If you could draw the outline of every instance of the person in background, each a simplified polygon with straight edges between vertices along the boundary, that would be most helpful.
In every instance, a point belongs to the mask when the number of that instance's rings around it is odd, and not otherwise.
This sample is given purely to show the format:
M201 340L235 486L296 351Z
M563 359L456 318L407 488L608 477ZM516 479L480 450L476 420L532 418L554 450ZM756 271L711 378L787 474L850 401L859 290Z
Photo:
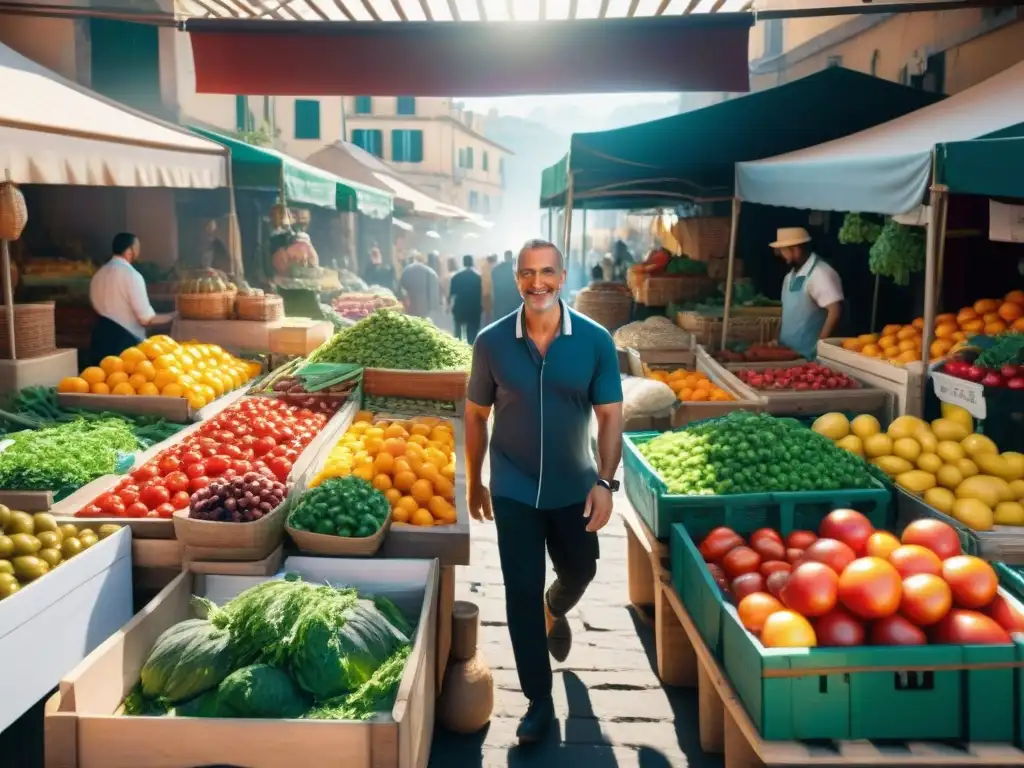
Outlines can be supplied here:
M364 279L368 286L378 285L391 291L395 291L395 272L394 268L391 264L385 263L380 249L375 244L369 251L370 262L365 272Z
M593 239L589 237L587 239L588 249L585 258L585 262L586 268L592 271L594 266L600 266L602 258L602 254L597 249L593 247Z
M592 287L597 284L605 282L605 271L600 264L595 264L590 271L590 286Z
M218 232L218 224L216 219L209 219L204 225L200 245L201 252L200 257L201 265L205 268L218 270L230 275L234 272L229 251L220 238Z
M445 268L443 272L439 273L439 279L442 304L448 306L449 302L451 281L453 276L458 270L458 260L454 257L448 257L445 261Z
M607 252L602 259L600 266L601 268L604 281L609 282L614 280L615 267L613 254Z
M617 240L614 245L612 255L613 267L611 280L624 283L626 281L629 268L634 264L634 259L626 243L621 240Z
M494 318L494 309L493 270L497 263L497 254L490 254L486 258L480 265L479 270L482 280L482 300L483 322L484 326L490 324Z
M463 269L457 272L451 277L449 302L449 307L454 323L454 335L458 338L462 338L472 345L479 333L482 310L482 278L474 267L474 257L466 254L463 258Z
M96 364L106 356L118 356L126 349L145 340L147 327L171 324L174 314L157 314L150 303L144 278L132 264L138 260L141 249L140 240L133 233L121 232L112 239L112 258L96 272L90 281L89 296L92 307L99 317L93 329L90 347L90 364Z
M842 316L844 296L841 280L836 270L811 251L811 236L804 228L779 228L776 241L770 244L790 268L782 283L782 317L779 342L809 360L815 359L817 342L832 336Z
M436 272L426 264L426 256L418 251L413 259L403 271L400 280L406 311L411 315L426 318L434 319L440 309L440 299L439 282Z
M483 329L474 346L465 417L466 470L469 514L478 521L494 519L505 591L507 622L521 688L530 703L516 733L521 744L542 741L554 720L550 655L563 662L571 649L572 635L566 614L578 603L596 573L599 550L598 533L611 517L622 446L622 388L615 345L607 330L585 316L570 309L559 297L567 278L562 253L550 242L536 240L525 243L514 265L524 303L520 310ZM492 410L495 417L490 442L490 487L483 483L482 469L489 442L488 428ZM589 437L592 418L597 420L599 465L595 465ZM551 557L556 579L545 593L546 553Z
M494 320L497 320L515 311L522 303L522 298L516 285L515 276L513 267L514 255L511 250L505 250L502 262L496 265L492 273L493 309Z

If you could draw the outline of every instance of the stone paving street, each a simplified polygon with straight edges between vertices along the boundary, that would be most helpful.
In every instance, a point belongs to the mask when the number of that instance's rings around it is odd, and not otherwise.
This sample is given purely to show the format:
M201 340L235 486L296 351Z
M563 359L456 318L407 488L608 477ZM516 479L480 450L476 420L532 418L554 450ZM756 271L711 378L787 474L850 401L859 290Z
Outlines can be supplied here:
M493 523L473 523L472 565L458 569L456 599L472 601L481 609L480 649L493 670L495 685L495 713L489 726L478 736L463 737L436 730L430 768L466 768L508 766L579 766L587 768L684 768L708 768L722 766L721 757L702 754L697 731L696 691L661 687L655 671L653 630L642 622L627 605L624 522L616 514L601 534L601 558L596 579L570 617L574 635L573 651L564 664L553 663L558 730L543 744L519 749L514 734L527 704L520 691L506 624L504 592ZM622 490L616 496L616 506L627 503ZM548 583L554 578L549 566Z

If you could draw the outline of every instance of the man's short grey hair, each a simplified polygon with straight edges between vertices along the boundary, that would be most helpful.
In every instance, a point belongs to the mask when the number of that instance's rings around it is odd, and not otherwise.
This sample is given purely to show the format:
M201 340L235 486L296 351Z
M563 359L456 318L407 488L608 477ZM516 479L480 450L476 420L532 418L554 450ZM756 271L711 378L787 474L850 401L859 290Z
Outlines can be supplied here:
M518 265L520 260L525 253L532 250L543 249L553 249L557 256L559 270L565 272L564 256L558 246L547 240L540 238L534 238L525 242L515 257L513 264L513 270L518 273Z

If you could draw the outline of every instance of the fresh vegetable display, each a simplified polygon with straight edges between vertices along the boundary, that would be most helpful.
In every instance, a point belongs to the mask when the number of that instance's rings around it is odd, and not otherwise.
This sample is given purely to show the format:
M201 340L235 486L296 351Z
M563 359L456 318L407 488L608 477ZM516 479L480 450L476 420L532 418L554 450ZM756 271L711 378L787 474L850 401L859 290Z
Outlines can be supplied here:
M784 390L807 391L846 389L856 389L861 387L858 381L844 373L836 371L824 365L812 363L782 368L767 368L762 370L744 369L733 372L741 381L756 390Z
M377 533L390 515L390 504L382 492L363 479L352 475L329 478L303 494L295 508L289 515L288 525L298 530L349 538L367 538Z
M955 644L1010 644L1010 633L1024 631L1024 608L998 591L998 577L990 565L979 558L962 554L956 530L941 521L930 519L915 520L898 536L875 528L865 516L855 510L839 509L827 514L817 531L793 530L785 537L769 527L754 531L747 540L728 527L715 528L700 542L699 551L725 598L735 603L740 621L766 648L832 646Z
M364 395L363 404L370 411L377 412L410 413L424 414L437 413L443 415L453 414L456 410L456 404L452 401L390 397Z
M455 443L452 423L437 418L421 416L406 420L375 420L372 413L364 411L357 414L354 422L332 450L323 467L309 484L314 488L332 478L354 476L368 482L383 495L389 503L393 522L425 526L456 523L455 494Z
M706 374L700 371L691 371L681 368L670 372L659 370L650 371L648 377L668 385L676 395L678 400L684 402L728 402L736 400L729 392L714 384Z
M1024 332L1010 331L995 337L973 337L967 341L970 346L962 348L943 364L943 372L952 376L981 384L986 387L1004 387L1015 390L1024 390Z
M893 421L884 433L874 416L860 415L850 421L841 413L825 414L814 423L813 430L834 441L837 446L865 458L884 472L901 488L924 499L928 504L974 530L989 531L996 525L1024 526L1024 453L1001 452L990 438L974 432L973 419L963 408L942 402L942 417L929 423L910 415L902 416Z
M96 366L85 368L78 377L63 378L56 389L61 393L160 396L187 399L191 407L199 409L228 392L241 387L260 373L260 366L235 357L218 346L193 342L180 344L166 335L151 337L137 345L124 350L120 356L107 356Z
M639 445L639 450L666 484L669 493L700 496L772 492L851 489L874 487L876 482L863 461L832 444L830 440L792 419L735 410L724 417L700 422L679 431L667 432Z
M440 330L431 321L388 310L380 310L349 328L338 332L308 357L309 362L350 363L364 367L422 371L467 370L471 362L472 351L469 345Z
M351 320L360 320L381 309L388 309L396 311L403 311L401 303L392 295L384 295L372 293L361 292L357 293L344 293L334 298L332 302L332 310L344 318Z
M59 525L49 513L30 514L0 505L0 600L10 597L29 583L39 578L118 530L120 525L103 525L94 530L87 528L80 529L70 524Z
M254 396L236 402L181 441L135 469L109 492L103 493L76 513L79 517L171 517L175 510L189 508L191 497L217 480L231 480L256 472L260 479L260 504L271 503L261 497L264 490L276 491L279 484L288 480L293 464L303 450L328 421L329 414L311 411L275 398ZM217 493L218 505L203 505L218 510L234 493L232 485ZM262 488L264 478L272 483L269 489ZM242 497L251 492L248 481ZM257 504L257 510L266 511Z
M196 617L174 625L157 638L140 672L140 680L123 703L126 715L164 715L181 717L290 718L365 720L392 708L411 645L412 628L395 604L385 598L360 595L355 589L310 584L292 575L255 585L219 608L208 601L194 598Z
M285 398L306 408L328 410L332 408L331 401L344 400L360 384L362 377L362 369L358 366L348 364L308 363L301 358L280 368L260 384L259 392Z
M886 218L881 230L871 246L869 253L869 269L872 274L891 278L896 285L909 285L911 274L920 272L924 269L926 252L924 230L920 228L902 224L891 218Z
M243 476L236 475L213 480L207 487L196 490L191 496L189 502L189 517L193 519L224 522L255 522L274 511L285 499L287 489L284 483L255 472L248 472Z

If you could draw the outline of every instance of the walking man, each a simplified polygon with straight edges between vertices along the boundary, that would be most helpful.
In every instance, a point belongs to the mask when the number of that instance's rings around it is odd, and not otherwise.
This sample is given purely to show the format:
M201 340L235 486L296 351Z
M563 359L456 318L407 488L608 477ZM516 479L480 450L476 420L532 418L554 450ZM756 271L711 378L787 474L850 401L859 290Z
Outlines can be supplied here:
M469 344L473 344L479 331L482 309L482 278L474 268L474 257L466 254L463 258L463 269L454 274L451 279L448 301L454 324L454 334L456 338L465 339Z
M564 257L554 244L533 239L525 244L514 261L517 284L524 301L519 310L484 329L475 341L465 420L466 458L469 510L476 520L495 520L505 589L507 620L520 683L530 705L517 730L521 744L541 741L554 719L550 654L560 662L568 656L573 638L565 615L577 604L596 572L599 549L597 533L609 520L618 483L614 478L621 456L622 422L622 391L615 346L606 329L571 309L559 298L566 278ZM482 466L488 446L488 421L493 408L494 426L490 441L490 488L482 480ZM594 466L589 438L592 414L597 418L599 466ZM545 547L557 577L545 593Z

